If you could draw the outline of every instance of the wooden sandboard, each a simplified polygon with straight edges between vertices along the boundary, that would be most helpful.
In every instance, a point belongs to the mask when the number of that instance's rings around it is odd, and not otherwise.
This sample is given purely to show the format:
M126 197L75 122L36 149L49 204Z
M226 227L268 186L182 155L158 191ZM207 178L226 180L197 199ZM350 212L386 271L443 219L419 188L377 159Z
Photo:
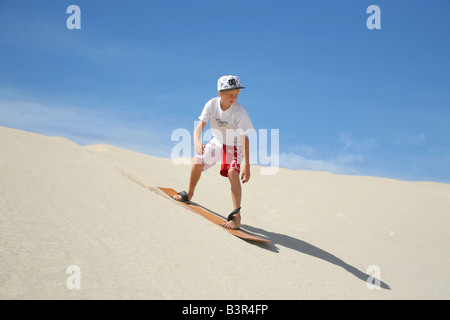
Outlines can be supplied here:
M259 237L250 233L250 232L246 231L241 228L235 230L226 228L220 225L224 223L224 219L205 209L197 204L190 202L192 203L188 204L174 199L172 200L176 202L181 205L202 216L213 223L217 225L221 228L240 238L247 240L262 242L271 242L270 240ZM168 188L158 187L159 191L160 190L171 198L178 193L174 189Z

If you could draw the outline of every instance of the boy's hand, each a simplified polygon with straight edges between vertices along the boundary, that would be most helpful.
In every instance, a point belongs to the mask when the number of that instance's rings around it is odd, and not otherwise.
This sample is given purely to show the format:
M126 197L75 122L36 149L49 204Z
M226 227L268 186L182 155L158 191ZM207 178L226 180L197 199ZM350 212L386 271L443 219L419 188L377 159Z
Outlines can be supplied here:
M194 145L195 151L197 155L203 155L205 147L205 145L204 144L200 142L198 142L194 143Z
M241 179L242 183L245 183L249 181L250 177L250 165L245 164L242 169L241 172Z

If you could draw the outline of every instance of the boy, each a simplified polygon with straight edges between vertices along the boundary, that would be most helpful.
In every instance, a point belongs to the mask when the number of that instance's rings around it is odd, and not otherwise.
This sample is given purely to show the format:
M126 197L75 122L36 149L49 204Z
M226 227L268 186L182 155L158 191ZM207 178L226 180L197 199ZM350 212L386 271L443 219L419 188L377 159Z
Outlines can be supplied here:
M222 224L225 228L236 229L241 226L241 218L240 209L242 193L239 177L240 172L243 183L249 182L250 176L249 149L249 141L247 134L254 130L253 125L245 109L236 101L242 87L239 77L231 75L225 75L218 79L217 86L219 96L208 101L205 105L199 118L199 122L193 134L194 145L196 154L191 170L188 191L183 191L174 196L174 199L188 203L193 197L195 188L201 176L201 172L207 170L221 158L222 160L220 174L229 179L231 186L231 194L234 210L228 217L227 221ZM213 136L210 142L205 146L201 141L201 136L205 126L209 120ZM242 158L245 162L241 168Z

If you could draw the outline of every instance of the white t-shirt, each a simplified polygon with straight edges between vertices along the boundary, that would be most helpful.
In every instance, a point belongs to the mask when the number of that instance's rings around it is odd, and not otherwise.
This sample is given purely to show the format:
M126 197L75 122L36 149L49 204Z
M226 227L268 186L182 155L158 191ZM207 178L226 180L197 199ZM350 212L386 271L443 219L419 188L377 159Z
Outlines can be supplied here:
M198 119L206 123L210 120L211 129L215 138L219 140L222 144L229 145L240 145L240 141L239 137L242 135L246 135L254 130L253 125L245 109L237 102L233 103L228 110L223 111L220 106L220 97L217 97L210 100L206 103L202 112Z

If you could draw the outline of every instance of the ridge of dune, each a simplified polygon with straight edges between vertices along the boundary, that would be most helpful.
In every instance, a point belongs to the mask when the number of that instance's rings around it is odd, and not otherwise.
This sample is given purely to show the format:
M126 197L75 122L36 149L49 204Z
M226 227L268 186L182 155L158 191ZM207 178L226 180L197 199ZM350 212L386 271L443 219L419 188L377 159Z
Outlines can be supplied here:
M273 176L260 175L258 166L253 166L251 181L244 185L242 211L244 228L270 239L271 243L253 243L241 240L145 187L170 187L178 190L185 189L189 176L189 165L175 165L172 161L105 145L82 147L65 138L50 137L0 126L0 299L450 299L450 276L447 271L450 260L450 185L431 182L410 182L374 177L347 176L315 171L281 169ZM195 201L208 208L225 216L231 209L228 181L213 168L204 173L195 194ZM78 267L81 275L80 288L69 288L70 266ZM378 288L373 289L374 277L380 281Z

